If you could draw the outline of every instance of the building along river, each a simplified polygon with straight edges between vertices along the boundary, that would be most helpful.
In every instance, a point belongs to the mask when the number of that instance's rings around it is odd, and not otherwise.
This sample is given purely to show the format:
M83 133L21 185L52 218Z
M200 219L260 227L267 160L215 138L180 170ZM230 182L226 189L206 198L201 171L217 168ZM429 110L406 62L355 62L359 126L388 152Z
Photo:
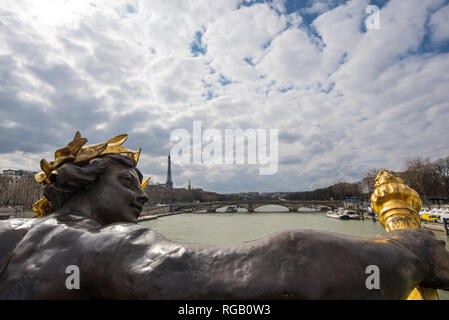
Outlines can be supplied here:
M172 241L186 243L195 243L219 245L231 245L261 238L273 233L290 229L311 229L339 233L347 235L366 237L373 237L379 234L387 233L379 222L374 222L370 219L360 220L339 220L326 217L324 212L314 212L302 209L298 212L282 212L285 208L273 205L269 205L256 209L255 213L248 213L245 209L241 209L236 213L223 213L224 208L218 209L216 214L203 212L179 214L142 222L141 224L159 232ZM448 238L444 232L434 231L435 235L440 239L446 241L446 248L449 248L447 242ZM440 299L449 300L449 292L439 290Z

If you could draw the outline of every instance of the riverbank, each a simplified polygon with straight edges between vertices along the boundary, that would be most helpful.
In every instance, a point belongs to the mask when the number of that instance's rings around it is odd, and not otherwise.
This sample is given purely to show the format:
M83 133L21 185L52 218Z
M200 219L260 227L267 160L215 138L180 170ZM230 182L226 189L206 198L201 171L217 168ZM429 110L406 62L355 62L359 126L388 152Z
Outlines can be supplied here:
M36 213L31 210L24 210L16 211L15 208L0 208L0 220L2 219L15 218L34 218L36 214ZM161 212L157 213L149 214L145 214L145 211L143 211L141 216L138 220L138 222L146 221L156 219L160 217L168 216L173 215L184 213L184 211L168 212L162 212L162 209Z
M152 220L162 217L174 215L185 213L182 211L176 211L178 212L174 212L162 213L158 214L144 215L138 218L138 222L140 222Z
M421 223L421 227L424 228L436 231L439 231L446 232L444 225L440 224L439 224Z

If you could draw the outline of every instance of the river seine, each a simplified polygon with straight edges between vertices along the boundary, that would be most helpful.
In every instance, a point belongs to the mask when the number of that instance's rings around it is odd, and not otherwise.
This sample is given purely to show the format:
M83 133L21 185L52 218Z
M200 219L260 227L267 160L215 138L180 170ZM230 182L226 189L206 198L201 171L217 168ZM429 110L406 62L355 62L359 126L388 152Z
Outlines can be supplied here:
M197 243L219 245L231 245L261 238L273 233L290 229L311 229L339 233L347 235L366 237L373 237L378 234L386 234L385 230L380 224L369 219L344 221L327 217L325 213L308 211L304 208L297 212L282 212L285 208L272 205L260 208L254 213L249 213L242 209L235 213L223 213L224 207L216 213L188 213L164 217L140 223L159 232L172 241L187 243ZM449 248L447 241L448 239L444 232L434 231L435 235L440 239L446 241L446 248ZM440 299L449 301L449 292L439 290Z

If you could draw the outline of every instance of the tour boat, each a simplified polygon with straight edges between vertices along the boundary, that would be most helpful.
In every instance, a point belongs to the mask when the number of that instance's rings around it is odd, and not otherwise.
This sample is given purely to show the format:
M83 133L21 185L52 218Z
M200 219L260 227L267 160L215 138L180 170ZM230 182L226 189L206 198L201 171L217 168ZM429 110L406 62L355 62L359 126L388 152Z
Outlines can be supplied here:
M331 210L326 213L326 216L332 218L334 218L342 220L349 220L350 218L350 217L347 213L343 208L339 208L336 210Z
M348 209L344 210L349 217L349 219L355 220L359 220L361 219L360 215L357 211Z
M230 206L224 211L227 213L231 213L238 212L238 210L236 206Z

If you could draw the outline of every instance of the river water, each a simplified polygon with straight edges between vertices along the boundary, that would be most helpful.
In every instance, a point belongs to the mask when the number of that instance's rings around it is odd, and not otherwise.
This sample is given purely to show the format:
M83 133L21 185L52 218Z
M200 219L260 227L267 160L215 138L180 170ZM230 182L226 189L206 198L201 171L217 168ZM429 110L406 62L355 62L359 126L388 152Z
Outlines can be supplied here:
M261 238L273 233L290 229L312 229L364 237L373 237L379 234L386 234L385 230L380 224L369 219L344 221L327 217L324 212L314 212L305 208L298 212L282 212L285 208L273 205L260 208L253 213L249 213L242 209L235 213L223 213L224 208L218 209L216 213L188 213L163 217L140 223L159 232L169 239L176 242L221 245L231 245ZM440 239L445 241L448 249L448 238L444 232L434 231L435 235ZM439 290L440 299L449 300L449 292Z

